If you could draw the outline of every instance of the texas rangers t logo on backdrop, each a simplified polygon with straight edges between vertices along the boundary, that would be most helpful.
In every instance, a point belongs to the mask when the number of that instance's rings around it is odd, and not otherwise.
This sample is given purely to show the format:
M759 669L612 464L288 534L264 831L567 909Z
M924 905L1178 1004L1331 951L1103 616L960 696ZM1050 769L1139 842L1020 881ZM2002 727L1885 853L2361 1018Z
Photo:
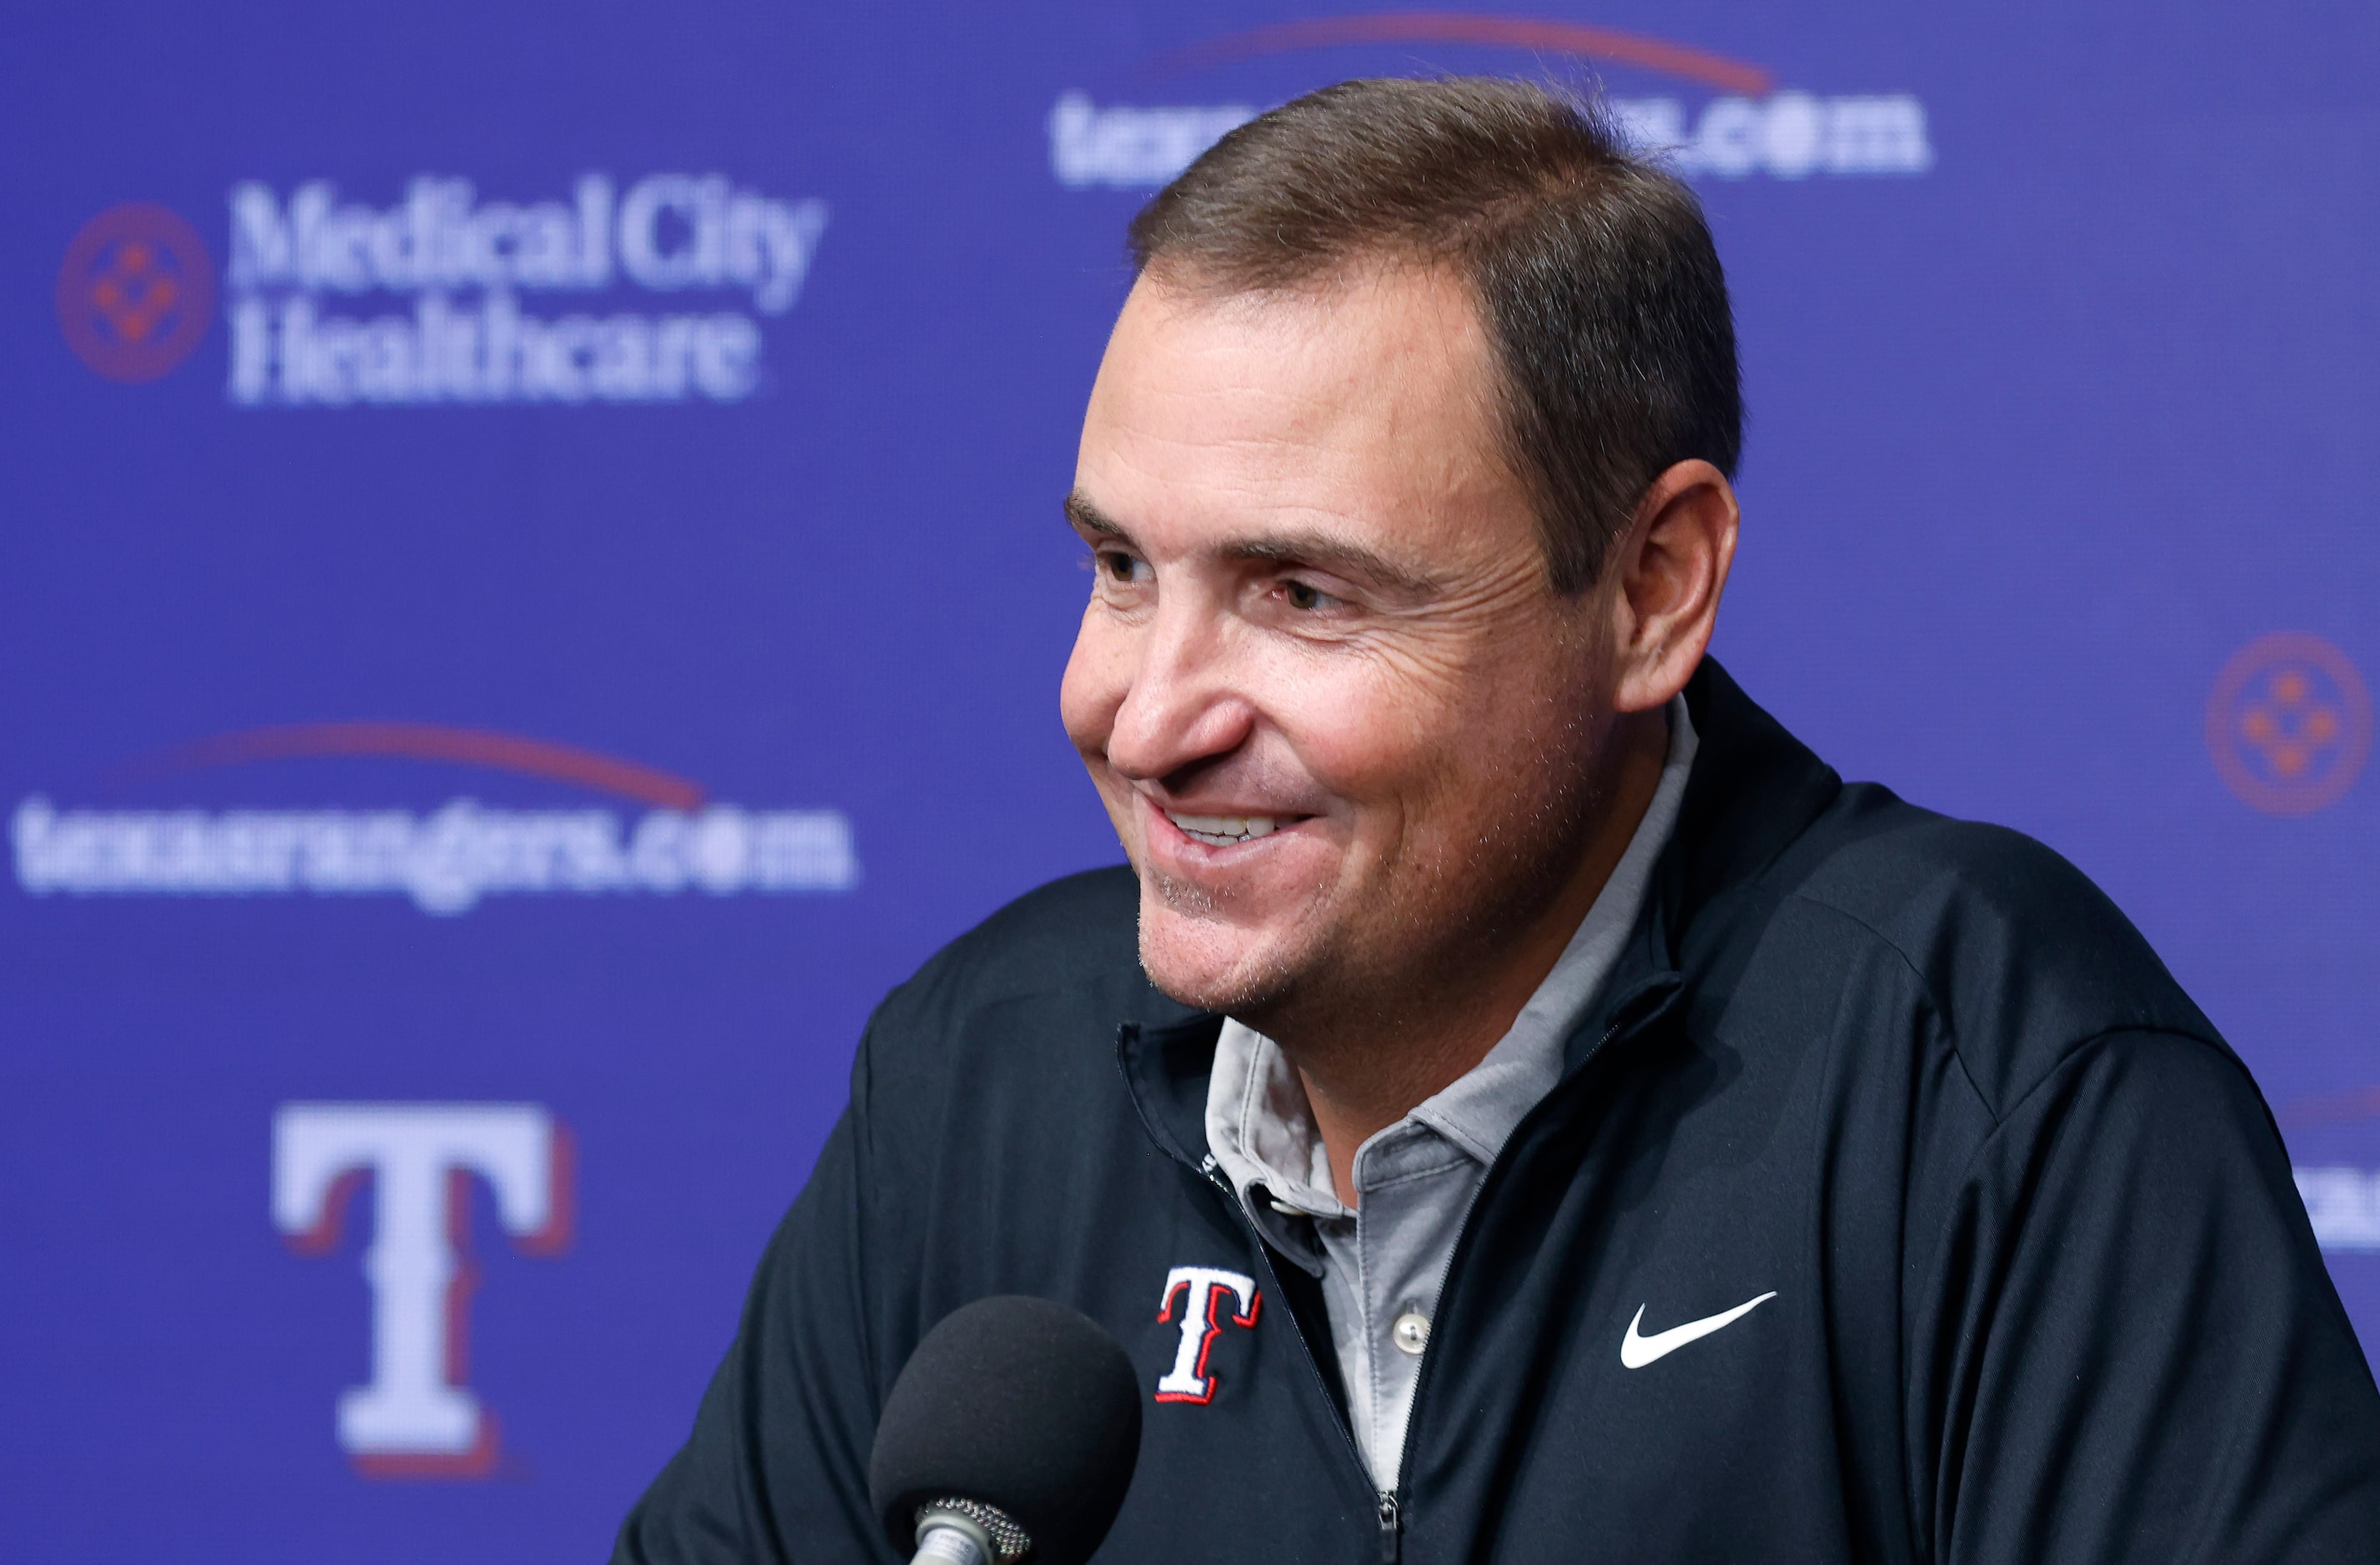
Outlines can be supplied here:
M1177 1267L1169 1272L1158 1320L1162 1323L1172 1322L1176 1298L1182 1300L1179 1345L1172 1366L1158 1382L1155 1401L1205 1404L1212 1399L1218 1379L1208 1372L1208 1358L1222 1324L1221 1309L1227 1297L1235 1303L1237 1312L1229 1317L1232 1324L1251 1328L1257 1322L1261 1301L1253 1277L1212 1268Z
M461 1378L468 1299L474 1279L464 1255L471 1174L489 1182L502 1225L527 1254L552 1255L568 1242L568 1135L542 1107L528 1104L292 1103L276 1111L273 1140L273 1206L277 1229L302 1253L324 1253L337 1242L347 1195L367 1173L374 1183L373 1236L362 1268L372 1290L371 1380L340 1393L336 1421L338 1440L360 1471L370 1476L485 1476L497 1453L494 1422Z

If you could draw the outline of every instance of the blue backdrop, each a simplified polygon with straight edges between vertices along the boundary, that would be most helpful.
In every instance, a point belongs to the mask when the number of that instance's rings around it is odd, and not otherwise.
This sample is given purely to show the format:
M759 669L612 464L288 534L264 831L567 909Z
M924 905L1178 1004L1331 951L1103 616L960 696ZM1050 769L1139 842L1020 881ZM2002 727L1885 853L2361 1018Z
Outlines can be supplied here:
M17 9L0 61L1 787L11 867L0 900L0 1513L18 1560L418 1561L589 1559L685 1431L760 1245L830 1125L868 1009L937 945L1031 884L1119 855L1055 717L1055 687L1086 584L1059 508L1135 202L1230 123L1346 75L1477 69L1600 82L1642 135L1669 144L1706 200L1735 290L1752 409L1743 545L1718 648L1745 685L1846 773L2044 837L2108 888L2249 1060L2281 1118L2334 1272L2368 1343L2380 1341L2380 1111L2370 733L2374 544L2380 17L2361 6L1550 4L1508 14L1097 4L600 6L88 4Z

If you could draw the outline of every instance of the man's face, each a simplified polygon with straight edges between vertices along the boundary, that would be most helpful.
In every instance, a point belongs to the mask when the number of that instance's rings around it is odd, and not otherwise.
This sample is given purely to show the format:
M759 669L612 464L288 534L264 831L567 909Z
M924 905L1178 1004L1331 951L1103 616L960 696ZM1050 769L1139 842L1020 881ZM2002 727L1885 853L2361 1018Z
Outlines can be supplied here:
M1586 844L1609 705L1606 590L1559 597L1548 588L1530 497L1503 457L1493 359L1470 294L1451 274L1414 267L1374 269L1305 295L1219 298L1143 279L1116 324L1087 408L1070 516L1093 552L1094 586L1061 693L1063 716L1142 882L1141 958L1157 987L1186 1002L1255 1018L1285 1005L1377 1003L1462 966L1548 905Z

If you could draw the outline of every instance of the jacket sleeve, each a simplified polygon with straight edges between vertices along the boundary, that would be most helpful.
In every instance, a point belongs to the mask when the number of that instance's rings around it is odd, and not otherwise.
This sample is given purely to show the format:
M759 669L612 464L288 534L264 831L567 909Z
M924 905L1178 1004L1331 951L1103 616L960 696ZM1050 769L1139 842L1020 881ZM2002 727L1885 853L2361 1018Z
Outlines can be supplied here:
M2319 1256L2277 1133L2245 1070L2220 1048L2200 1039L2141 1031L2107 1036L2076 1050L2003 1116L1974 1159L1931 1271L1932 1319L1921 1326L1912 1478L1931 1490L1931 1558L1947 1565L2014 1565L2070 1561L2346 1562L2380 1560L2380 1394Z
M870 1512L866 1470L879 1406L863 1261L868 1251L865 1042L854 1073L853 1102L831 1134L808 1183L768 1245L750 1288L736 1336L702 1400L690 1438L630 1512L615 1542L613 1565L780 1565L783 1562L893 1562L896 1558Z

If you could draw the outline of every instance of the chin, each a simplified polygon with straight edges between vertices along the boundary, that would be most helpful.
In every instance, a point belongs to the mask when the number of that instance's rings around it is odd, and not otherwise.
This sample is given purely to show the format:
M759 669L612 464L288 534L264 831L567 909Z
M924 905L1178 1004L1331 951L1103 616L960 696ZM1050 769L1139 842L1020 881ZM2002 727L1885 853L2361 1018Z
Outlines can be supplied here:
M1296 963L1277 936L1184 912L1145 892L1139 928L1139 959L1152 985L1176 1002L1204 1010L1241 1015L1277 1004L1294 981Z

